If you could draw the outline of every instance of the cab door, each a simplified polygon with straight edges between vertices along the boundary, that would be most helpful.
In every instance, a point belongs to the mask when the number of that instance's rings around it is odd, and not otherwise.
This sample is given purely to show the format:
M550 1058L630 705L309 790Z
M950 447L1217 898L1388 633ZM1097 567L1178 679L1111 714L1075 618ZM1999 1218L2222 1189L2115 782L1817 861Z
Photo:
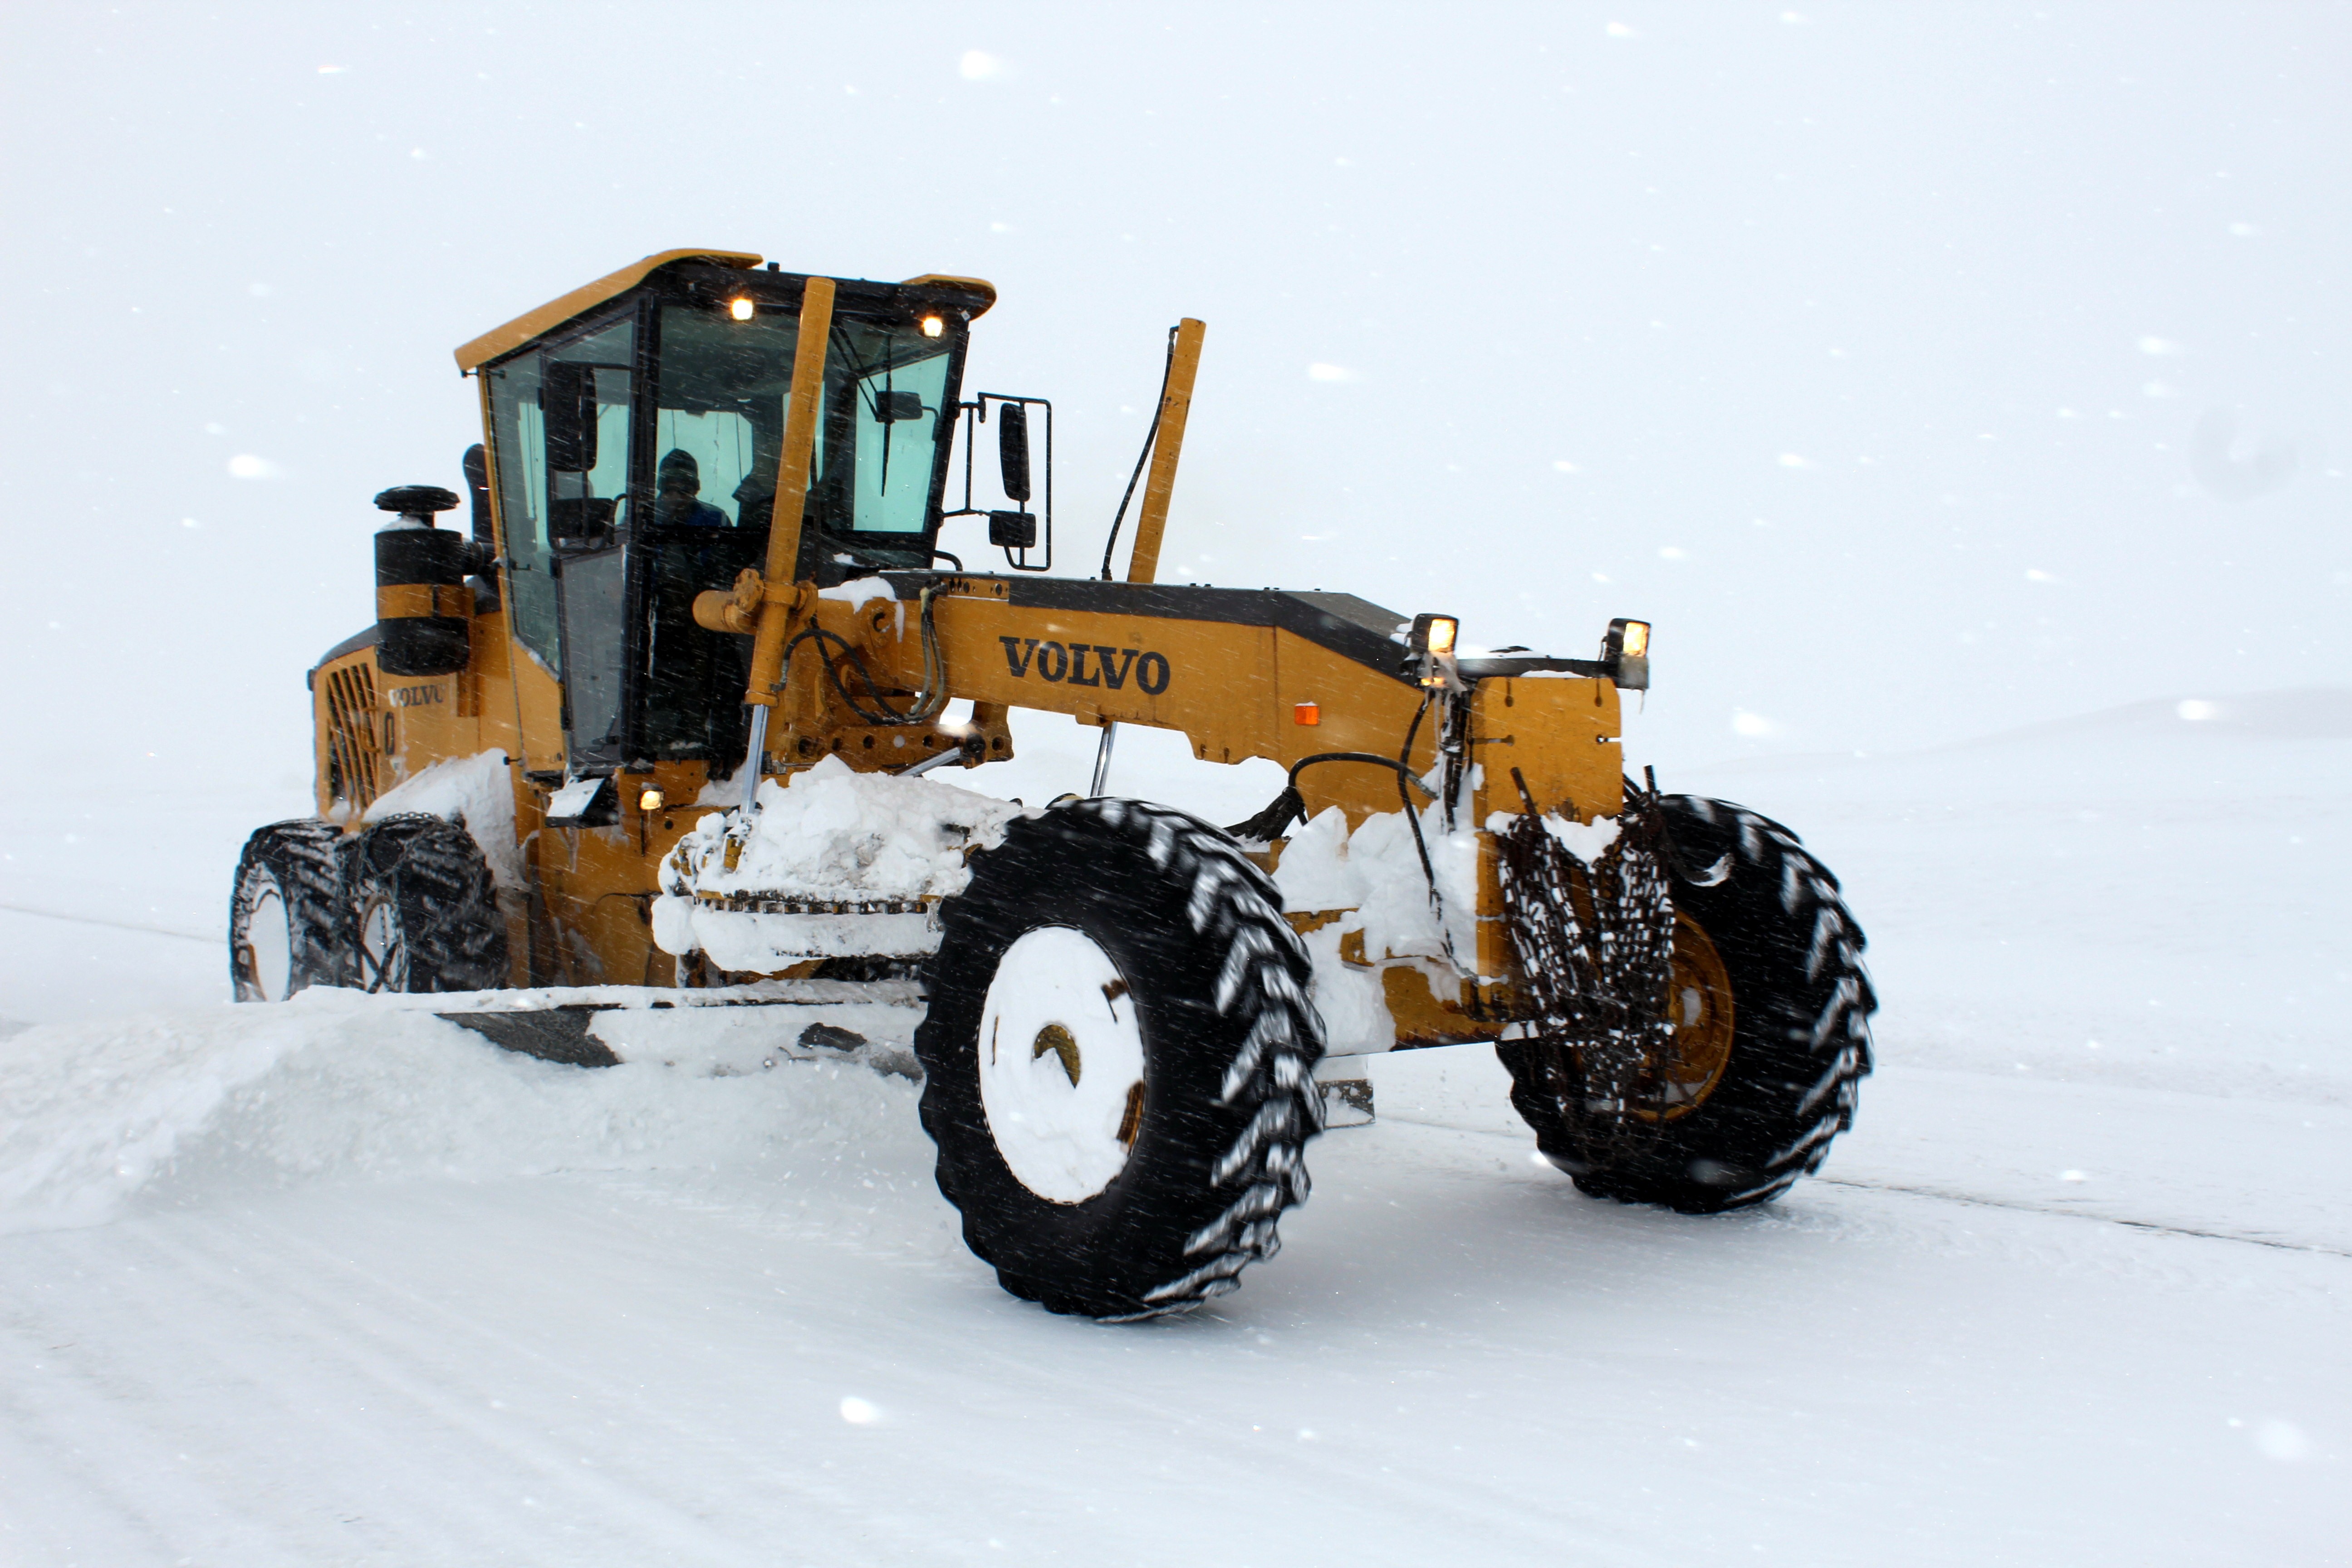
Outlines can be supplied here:
M630 481L635 453L635 320L631 315L542 351L541 395L546 431L546 513L561 634L568 768L573 776L609 772L622 764L625 739L625 693L633 524Z
M506 595L513 639L529 657L516 664L518 717L526 771L541 781L609 770L620 761L632 524L629 481L637 464L633 416L637 335L635 305L568 336L486 366Z

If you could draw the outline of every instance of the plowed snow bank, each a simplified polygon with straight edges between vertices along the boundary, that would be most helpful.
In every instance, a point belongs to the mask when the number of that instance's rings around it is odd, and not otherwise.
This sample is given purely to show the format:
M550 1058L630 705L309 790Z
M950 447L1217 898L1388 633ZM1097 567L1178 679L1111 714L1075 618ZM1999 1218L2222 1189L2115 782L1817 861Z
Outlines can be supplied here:
M29 1030L0 1044L0 1233L100 1223L131 1204L175 1205L232 1192L309 1183L431 1175L481 1179L571 1170L667 1170L747 1167L785 1155L803 1165L847 1147L926 1164L911 1084L850 1066L774 1058L773 1068L718 1076L642 1061L591 1071L501 1052L476 1035L425 1013L298 1000L284 1005L186 1009Z

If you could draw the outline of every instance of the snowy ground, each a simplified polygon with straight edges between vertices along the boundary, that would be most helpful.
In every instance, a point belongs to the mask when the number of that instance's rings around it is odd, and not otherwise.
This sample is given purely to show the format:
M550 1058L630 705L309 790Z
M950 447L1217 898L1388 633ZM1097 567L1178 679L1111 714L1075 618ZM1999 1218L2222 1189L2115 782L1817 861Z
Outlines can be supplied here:
M709 1056L584 1072L510 1057L431 1016L302 1001L277 1010L222 1006L217 929L236 842L299 796L123 793L62 810L0 792L16 830L0 864L0 1017L35 1025L0 1044L0 1561L33 1563L2323 1563L2352 1561L2352 694L2292 693L2189 711L2167 702L1936 753L1757 763L1668 778L1783 817L1840 872L1873 942L1882 1068L1823 1173L1770 1209L1704 1221L1590 1202L1534 1159L1490 1052L1473 1047L1381 1060L1379 1122L1315 1144L1316 1195L1239 1293L1189 1319L1118 1330L1054 1318L1003 1295L959 1241L903 1079L816 1060L709 1077ZM1114 784L1232 820L1273 793L1265 776L1190 773L1131 733ZM1041 732L996 788L1032 799L1081 786L1091 734ZM854 1021L884 1035L912 1015L868 1008Z

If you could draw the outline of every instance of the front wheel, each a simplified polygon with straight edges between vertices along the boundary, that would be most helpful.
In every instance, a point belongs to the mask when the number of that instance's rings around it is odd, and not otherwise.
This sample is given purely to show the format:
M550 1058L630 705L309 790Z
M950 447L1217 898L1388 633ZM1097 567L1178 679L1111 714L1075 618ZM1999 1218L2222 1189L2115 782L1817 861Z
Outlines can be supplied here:
M1132 801L1071 801L1010 823L1001 846L974 855L969 888L941 906L942 941L931 972L931 1001L914 1044L925 1072L921 1120L939 1147L938 1184L962 1215L965 1238L1010 1291L1059 1312L1129 1320L1178 1311L1234 1289L1243 1268L1276 1251L1278 1215L1307 1195L1302 1145L1321 1128L1321 1103L1311 1072L1323 1049L1320 1021L1307 995L1309 963L1270 881L1224 834L1185 815Z
M1512 1102L1537 1133L1539 1150L1589 1194L1707 1214L1769 1200L1819 1166L1834 1135L1851 1126L1859 1081L1872 1068L1868 1020L1876 1002L1862 963L1864 938L1843 903L1837 881L1787 828L1743 807L1698 796L1665 796L1661 803L1666 831L1685 868L1707 873L1673 885L1675 924L1666 1010L1671 1031L1664 1059L1643 1064L1641 1096L1613 1099L1601 1091L1577 1047L1545 1041L1505 1042L1496 1050L1513 1079Z

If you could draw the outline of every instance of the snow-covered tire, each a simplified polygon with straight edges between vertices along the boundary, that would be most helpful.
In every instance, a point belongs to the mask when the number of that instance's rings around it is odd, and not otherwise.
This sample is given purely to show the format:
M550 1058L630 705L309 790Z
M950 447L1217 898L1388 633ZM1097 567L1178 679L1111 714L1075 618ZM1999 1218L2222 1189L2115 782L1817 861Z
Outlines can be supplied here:
M1242 1268L1277 1251L1277 1216L1308 1194L1302 1145L1322 1129L1321 1100L1311 1072L1324 1047L1320 1019L1307 996L1310 965L1270 879L1219 829L1176 811L1126 800L1072 800L1010 823L1001 845L972 856L970 886L940 907L942 939L931 970L931 1002L914 1045L925 1073L921 1121L938 1146L937 1182L962 1215L965 1239L1011 1292L1058 1312L1123 1321L1181 1311L1235 1288Z
M352 948L341 861L344 836L335 825L317 818L281 822L255 830L245 845L236 873L229 920L230 973L234 998L239 1002L279 1001L311 985L347 984L352 970Z
M509 984L509 950L504 919L498 908L491 872L472 836L465 827L431 815L403 813L372 825L351 847L348 879L352 893L354 984L369 992L442 993L498 988Z
M1570 1048L1548 1042L1505 1042L1496 1050L1513 1077L1512 1101L1537 1133L1540 1151L1591 1195L1664 1205L1686 1213L1717 1212L1770 1200L1820 1165L1833 1137L1851 1126L1859 1082L1872 1068L1868 1018L1876 1002L1861 960L1865 940L1843 901L1836 879L1804 849L1795 833L1741 806L1696 796L1666 796L1662 803L1668 832L1683 867L1709 886L1677 879L1672 889L1676 910L1703 931L1727 978L1732 1018L1728 1058L1703 1100L1669 1116L1631 1116L1591 1110Z

